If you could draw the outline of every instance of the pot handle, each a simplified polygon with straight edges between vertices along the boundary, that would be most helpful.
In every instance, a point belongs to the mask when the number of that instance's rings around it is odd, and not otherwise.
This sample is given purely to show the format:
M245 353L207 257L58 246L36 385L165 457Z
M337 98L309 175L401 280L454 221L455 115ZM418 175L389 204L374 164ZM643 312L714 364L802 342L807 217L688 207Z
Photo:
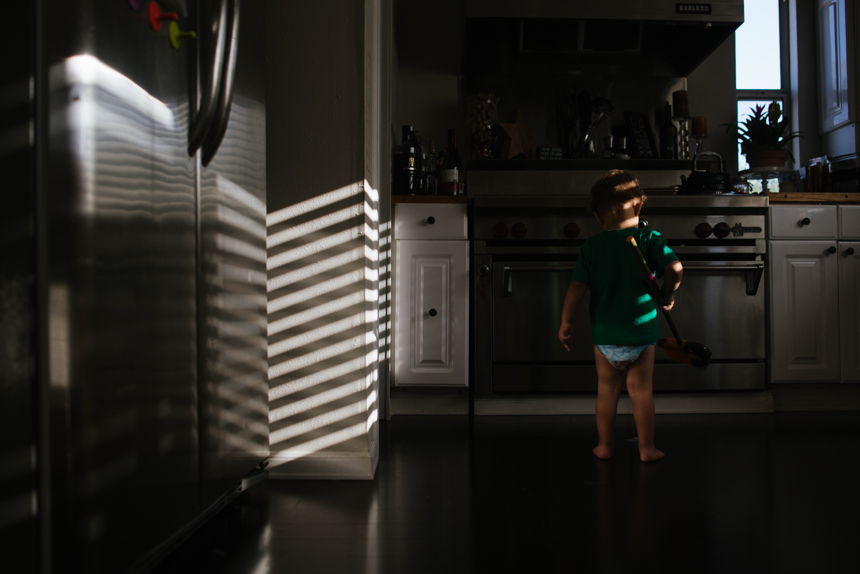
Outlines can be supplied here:
M718 154L714 152L705 151L697 154L694 158L694 163L693 170L697 172L697 163L699 158L704 156L715 157L719 160L719 170L722 174L723 168L722 157Z

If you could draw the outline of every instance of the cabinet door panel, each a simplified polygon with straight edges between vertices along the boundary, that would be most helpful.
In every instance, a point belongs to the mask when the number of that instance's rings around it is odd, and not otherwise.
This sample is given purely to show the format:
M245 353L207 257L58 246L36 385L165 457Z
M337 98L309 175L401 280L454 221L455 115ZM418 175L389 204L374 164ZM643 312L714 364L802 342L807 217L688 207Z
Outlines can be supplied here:
M411 359L411 369L416 372L451 372L450 336L451 332L451 298L450 281L454 255L427 255L413 254L411 262L412 296L411 314L413 318L412 349L414 355Z
M860 254L860 242L839 242L839 289L841 333L842 382L860 383L860 299Z
M466 386L468 369L468 241L420 241L398 240L396 244L396 277L395 386Z
M840 377L839 346L839 318L837 272L837 257L827 252L837 242L821 241L808 242L794 241L772 241L769 249L772 268L772 377L774 382L797 381L838 381Z

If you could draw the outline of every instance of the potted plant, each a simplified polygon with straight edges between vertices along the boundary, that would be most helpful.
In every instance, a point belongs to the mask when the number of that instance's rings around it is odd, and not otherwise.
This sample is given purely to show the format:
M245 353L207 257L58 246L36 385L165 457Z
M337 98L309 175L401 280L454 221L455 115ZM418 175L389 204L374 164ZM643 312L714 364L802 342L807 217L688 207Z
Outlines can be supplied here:
M801 132L790 132L787 118L783 118L779 102L773 101L765 109L765 105L757 105L751 109L752 114L736 124L724 124L727 134L733 133L741 144L741 152L745 154L750 168L771 167L784 167L786 162L789 158L794 159L788 147L790 142L794 139L802 136Z

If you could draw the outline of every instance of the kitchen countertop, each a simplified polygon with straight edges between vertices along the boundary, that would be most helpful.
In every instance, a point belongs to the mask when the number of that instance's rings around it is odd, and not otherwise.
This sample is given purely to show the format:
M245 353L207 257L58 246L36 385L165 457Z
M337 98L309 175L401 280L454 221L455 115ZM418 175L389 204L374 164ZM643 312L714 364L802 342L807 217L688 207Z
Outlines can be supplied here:
M401 204L467 204L471 203L471 197L467 196L452 196L430 195L391 195L391 204L403 203Z
M811 203L853 204L860 203L860 193L831 193L799 192L787 192L783 193L767 193L770 204Z

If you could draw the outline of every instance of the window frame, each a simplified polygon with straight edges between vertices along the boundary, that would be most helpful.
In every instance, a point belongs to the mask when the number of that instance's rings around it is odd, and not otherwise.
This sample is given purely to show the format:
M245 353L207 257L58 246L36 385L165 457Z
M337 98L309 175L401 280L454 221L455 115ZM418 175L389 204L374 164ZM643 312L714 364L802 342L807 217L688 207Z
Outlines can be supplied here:
M790 39L789 16L789 8L787 0L777 0L779 13L780 69L780 89L762 90L736 89L736 96L737 104L747 101L767 100L772 101L777 100L781 101L783 118L793 118L793 103L791 99L792 92L791 87ZM797 158L796 139L791 154ZM748 2L756 0L744 0L744 9ZM738 57L736 44L735 58L736 62ZM738 151L741 146L738 142Z

